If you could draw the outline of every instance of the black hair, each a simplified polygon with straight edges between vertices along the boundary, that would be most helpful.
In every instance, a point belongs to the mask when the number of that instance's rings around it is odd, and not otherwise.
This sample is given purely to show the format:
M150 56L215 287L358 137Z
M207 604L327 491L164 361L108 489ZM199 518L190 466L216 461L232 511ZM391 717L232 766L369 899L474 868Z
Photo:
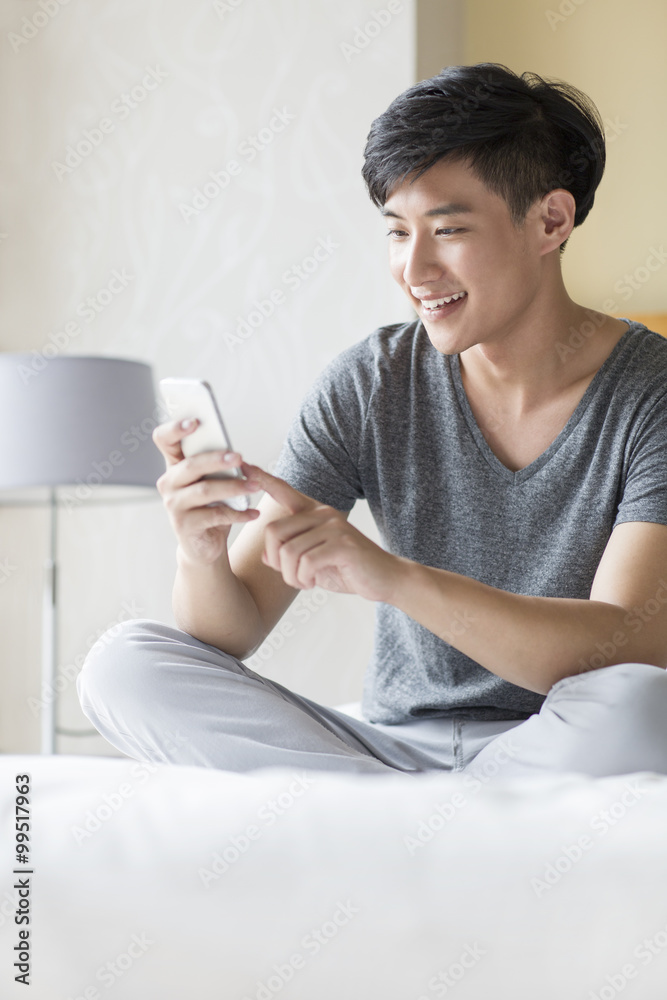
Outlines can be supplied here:
M580 226L593 206L595 192L604 172L606 156L603 124L598 109L590 98L573 86L558 80L546 80L534 73L525 72L520 76L499 63L480 63L475 65L449 66L433 77L419 82L400 94L371 125L364 152L362 175L373 203L382 208L392 191L407 175L415 173L414 181L440 159L465 160L476 175L491 190L505 199L513 224L519 228L532 204L557 187L570 191L576 202L574 226ZM561 254L567 239L560 245Z

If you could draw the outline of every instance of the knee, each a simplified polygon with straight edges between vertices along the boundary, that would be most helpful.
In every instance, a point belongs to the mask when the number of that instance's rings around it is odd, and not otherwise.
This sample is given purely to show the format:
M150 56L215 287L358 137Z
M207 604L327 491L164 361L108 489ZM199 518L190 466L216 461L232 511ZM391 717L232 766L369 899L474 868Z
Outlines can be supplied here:
M609 668L611 681L610 686L615 693L616 701L622 703L636 704L649 715L667 716L667 671L663 668L650 664L630 662L616 665Z
M551 689L556 698L573 696L585 698L589 696L610 705L620 704L627 706L636 702L661 706L667 711L667 671L663 668L644 663L628 662L599 668L564 678Z
M578 771L598 776L646 771L667 773L667 672L662 668L644 663L629 662L600 668L564 679L552 688L540 712L556 730L558 738L548 752L550 768Z
M147 619L132 619L117 623L103 633L88 652L77 679L77 692L82 703L100 699L105 702L121 691L127 691L138 684L145 686L148 673L154 662L150 655L150 641L156 639L164 625Z

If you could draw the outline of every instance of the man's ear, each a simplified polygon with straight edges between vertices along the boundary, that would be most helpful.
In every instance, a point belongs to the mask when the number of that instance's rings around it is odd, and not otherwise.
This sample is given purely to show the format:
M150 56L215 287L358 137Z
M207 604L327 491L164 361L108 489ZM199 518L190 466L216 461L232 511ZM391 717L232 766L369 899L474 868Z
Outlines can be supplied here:
M576 210L576 203L572 194L565 189L559 188L551 191L541 199L536 216L536 221L541 252L545 254L557 248L568 238L574 227L574 221Z

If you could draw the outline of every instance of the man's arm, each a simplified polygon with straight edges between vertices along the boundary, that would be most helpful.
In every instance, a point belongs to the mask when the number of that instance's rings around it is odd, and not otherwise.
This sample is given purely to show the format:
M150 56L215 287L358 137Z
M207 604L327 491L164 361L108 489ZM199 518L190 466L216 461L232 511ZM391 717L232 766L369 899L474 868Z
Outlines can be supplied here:
M247 659L256 651L285 613L299 592L262 561L267 526L294 511L305 512L321 506L315 501L285 484L284 489L291 502L289 510L266 492L257 505L261 516L245 524L232 544L212 565L190 564L179 548L177 552L178 566L173 593L173 610L178 626L202 641L211 644L240 659ZM339 518L346 520L350 513L338 513Z
M179 545L177 552L178 567L173 590L173 611L178 626L202 641L211 644L240 659L245 659L255 651L287 609L298 592L261 564L264 532L267 524L286 513L281 506L265 493L257 507L261 516L245 523L228 552L226 547L219 559L210 564L190 563Z
M481 665L507 681L544 695L559 679L602 666L625 662L644 662L667 668L667 526L646 522L628 522L617 525L611 535L596 572L589 600L524 596L500 590L463 576L398 557L386 600Z
M229 550L229 567L236 581L252 599L257 609L257 624L254 638L240 658L245 659L253 655L268 635L279 622L300 590L288 585L281 576L268 567L262 560L265 543L265 528L289 512L266 492L257 506L261 513L260 517L244 526ZM312 506L318 506L316 502L304 503L307 499L302 494L296 493L301 499L300 509L307 510ZM339 515L345 519L349 516L349 512Z
M317 585L391 604L482 666L509 682L543 695L560 679L600 667L625 662L641 662L667 668L667 526L648 522L629 522L618 525L611 534L596 573L589 600L518 595L492 587L465 576L420 564L382 549L348 523L341 513L325 505L300 513L301 495L285 482L252 465L247 470L282 506L288 514L265 526L263 563L277 571L288 586L305 589Z

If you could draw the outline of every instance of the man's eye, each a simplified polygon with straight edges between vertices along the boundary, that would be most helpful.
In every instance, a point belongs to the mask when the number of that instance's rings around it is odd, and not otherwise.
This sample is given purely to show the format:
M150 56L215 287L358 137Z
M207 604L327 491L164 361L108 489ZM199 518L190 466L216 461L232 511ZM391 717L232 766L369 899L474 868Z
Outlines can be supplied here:
M442 234L447 235L458 232L463 230L460 228L455 228L441 228L436 231L436 235ZM404 231L391 229L385 234L389 237L394 237L398 238L407 235Z

